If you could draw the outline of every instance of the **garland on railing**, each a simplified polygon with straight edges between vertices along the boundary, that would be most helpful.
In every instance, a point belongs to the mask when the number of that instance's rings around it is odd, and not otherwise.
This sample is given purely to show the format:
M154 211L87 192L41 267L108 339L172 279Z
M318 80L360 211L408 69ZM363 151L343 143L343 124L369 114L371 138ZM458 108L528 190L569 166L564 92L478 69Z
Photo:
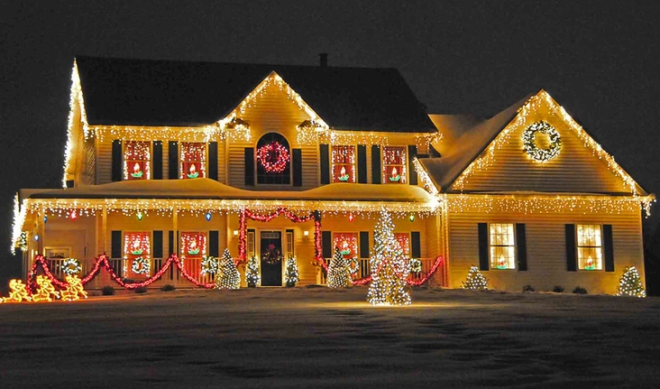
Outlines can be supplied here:
M419 286L425 283L438 269L442 263L444 259L440 254L436 259L433 265L427 274L419 280L416 281L408 279L407 280L408 285L413 286ZM370 275L364 278L355 280L352 281L353 285L364 285L371 281L372 281L372 276ZM403 279L402 275L398 273L395 274L401 279ZM382 263L379 272L385 264Z
M152 276L141 282L129 283L124 282L115 272L110 265L106 255L100 255L96 261L91 272L81 279L81 284L85 285L91 281L100 271L102 266L108 272L113 281L126 289L134 289L147 286L161 278L173 263L178 269L183 276L194 284L198 286L210 289L214 287L213 283L204 284L198 281L185 270L181 261L176 255L172 255L166 262L159 271ZM51 281L54 284L61 288L66 288L68 283L60 280L53 275L42 255L37 255L31 271L28 277L27 284L30 290L35 290L34 280L39 266L43 269L44 273Z

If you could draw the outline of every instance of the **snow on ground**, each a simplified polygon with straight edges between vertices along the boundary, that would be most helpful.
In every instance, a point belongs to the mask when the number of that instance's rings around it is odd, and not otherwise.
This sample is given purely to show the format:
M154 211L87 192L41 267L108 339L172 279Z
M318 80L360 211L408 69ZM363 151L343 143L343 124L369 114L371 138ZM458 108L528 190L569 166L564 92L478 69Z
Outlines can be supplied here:
M347 290L329 290L325 288L263 288L232 291L182 290L171 292L150 291L145 295L125 294L109 297L94 297L78 303L10 304L0 305L0 388L224 388L228 387L283 388L394 387L475 388L494 387L591 388L660 387L660 298L643 299L531 293L521 294L415 288L411 307L370 307L366 302L367 287L358 287Z

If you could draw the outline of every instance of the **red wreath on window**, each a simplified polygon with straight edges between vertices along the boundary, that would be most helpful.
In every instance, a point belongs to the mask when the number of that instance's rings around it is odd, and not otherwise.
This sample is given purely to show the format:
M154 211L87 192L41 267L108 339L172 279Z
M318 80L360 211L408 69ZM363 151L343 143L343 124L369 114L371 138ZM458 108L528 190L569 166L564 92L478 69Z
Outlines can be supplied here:
M257 158L267 172L276 173L282 173L286 168L290 160L290 156L288 150L282 145L276 141L275 141L260 147L257 151Z

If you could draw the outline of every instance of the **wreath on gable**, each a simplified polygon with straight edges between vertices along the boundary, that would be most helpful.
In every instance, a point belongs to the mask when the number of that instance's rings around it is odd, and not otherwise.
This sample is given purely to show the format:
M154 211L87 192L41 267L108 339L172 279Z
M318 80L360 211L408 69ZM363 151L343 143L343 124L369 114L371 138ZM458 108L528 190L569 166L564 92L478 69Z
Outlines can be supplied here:
M132 267L132 271L137 274L148 274L150 271L150 261L147 259L143 257L138 257L133 260Z
M257 159L267 172L272 173L282 173L288 166L290 160L290 156L287 148L276 141L274 141L261 147L257 151Z
M544 121L540 121L532 124L524 131L522 136L523 150L533 159L538 162L547 162L559 155L562 146L561 137L554 127ZM539 148L536 144L536 137L537 133L540 133L548 135L550 142L549 148L545 149Z
M273 244L269 244L267 248L263 253L262 255L262 259L265 263L270 264L279 264L282 259L282 255L280 250Z

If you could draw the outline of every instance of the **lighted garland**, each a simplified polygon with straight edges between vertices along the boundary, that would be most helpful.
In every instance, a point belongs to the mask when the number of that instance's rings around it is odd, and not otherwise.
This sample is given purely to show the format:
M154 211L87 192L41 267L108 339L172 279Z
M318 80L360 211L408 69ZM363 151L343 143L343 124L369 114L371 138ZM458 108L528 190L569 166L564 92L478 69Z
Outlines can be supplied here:
M282 173L288 166L290 160L290 156L288 150L278 142L274 141L261 147L257 150L257 159L268 173Z
M71 276L79 273L82 271L81 264L79 260L74 258L68 258L63 262L62 267L62 272L68 276Z
M149 274L150 270L150 262L149 260L145 258L140 256L140 257L135 258L132 263L132 271L137 274Z
M555 158L560 152L562 144L560 136L556 129L544 121L532 123L522 134L523 150L534 160L540 162L546 162ZM536 137L537 133L545 134L549 136L550 144L548 149L541 149L536 144Z

